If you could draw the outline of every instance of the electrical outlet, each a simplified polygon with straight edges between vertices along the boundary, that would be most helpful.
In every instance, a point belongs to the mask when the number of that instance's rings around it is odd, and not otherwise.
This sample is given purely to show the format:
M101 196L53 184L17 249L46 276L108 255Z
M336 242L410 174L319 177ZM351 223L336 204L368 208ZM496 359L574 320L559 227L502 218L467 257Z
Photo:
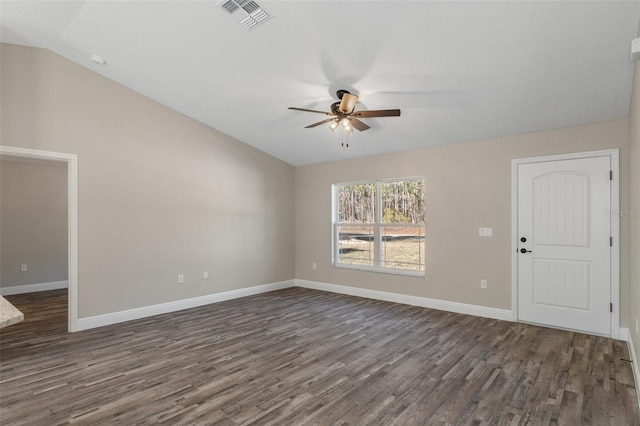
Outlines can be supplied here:
M179 274L178 277L178 283L184 283L184 274Z
M205 280L209 279L209 275L208 271L203 271L202 278Z
M480 286L482 289L486 289L487 287L487 280L485 279L481 279L480 282Z
M317 269L317 265L316 262L313 262L312 265L312 269L315 270Z
M20 266L20 270L21 272L25 272L29 269L28 268L27 264L21 264Z
M480 227L479 230L479 236L482 237L492 237L493 235L493 228L491 227Z

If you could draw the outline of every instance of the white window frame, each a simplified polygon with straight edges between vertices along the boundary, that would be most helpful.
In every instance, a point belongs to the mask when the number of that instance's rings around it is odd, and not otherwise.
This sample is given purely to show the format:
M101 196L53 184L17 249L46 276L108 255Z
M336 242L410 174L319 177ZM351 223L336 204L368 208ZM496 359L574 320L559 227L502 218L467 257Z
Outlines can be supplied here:
M382 223L382 204L381 199L382 195L381 186L382 183L415 180L425 180L424 176L415 176L413 177L407 177L383 179L356 181L332 184L332 266L336 268L358 270L373 272L420 277L425 277L426 271L426 217L423 224ZM424 270L420 271L386 267L382 266L382 236L381 229L387 227L398 227L407 228L411 227L422 228L425 241L425 250L421 255L423 258ZM357 185L359 184L374 184L376 188L375 213L376 222L372 223L342 223L338 222L338 210L339 206L338 193L338 187L348 185ZM372 227L374 238L373 245L374 259L373 266L342 263L338 262L339 256L339 227L350 227Z

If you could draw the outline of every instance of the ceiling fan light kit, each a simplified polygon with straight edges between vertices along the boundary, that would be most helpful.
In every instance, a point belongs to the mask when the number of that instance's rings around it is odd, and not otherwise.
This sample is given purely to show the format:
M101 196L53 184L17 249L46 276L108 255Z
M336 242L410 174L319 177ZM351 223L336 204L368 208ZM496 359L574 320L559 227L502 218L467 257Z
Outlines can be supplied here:
M350 93L346 90L338 90L336 94L340 101L332 104L329 112L301 108L293 107L287 109L323 114L332 117L307 126L304 128L313 128L328 123L328 129L333 132L339 127L348 135L355 129L359 131L363 131L367 130L371 127L358 118L392 117L401 115L400 109L377 110L361 111L355 111L359 97ZM346 143L347 148L349 143ZM345 143L343 140L343 147Z
M343 118L340 120L340 124L343 129L347 132L349 133L353 131L353 128L348 118Z

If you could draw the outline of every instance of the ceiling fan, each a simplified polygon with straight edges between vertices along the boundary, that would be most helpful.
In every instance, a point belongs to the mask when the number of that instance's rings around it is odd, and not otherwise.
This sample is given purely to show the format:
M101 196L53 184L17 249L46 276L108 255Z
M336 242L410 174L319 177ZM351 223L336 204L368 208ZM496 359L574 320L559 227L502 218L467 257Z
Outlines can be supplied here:
M367 124L360 120L360 118L388 117L401 115L400 109L375 110L361 111L354 111L359 97L350 93L346 90L338 90L336 94L340 101L336 102L331 105L331 112L320 111L294 107L289 107L288 109L322 114L332 117L307 126L304 128L312 128L326 123L330 123L328 128L332 131L339 127L348 132L352 132L354 128L360 131L364 131L370 128Z

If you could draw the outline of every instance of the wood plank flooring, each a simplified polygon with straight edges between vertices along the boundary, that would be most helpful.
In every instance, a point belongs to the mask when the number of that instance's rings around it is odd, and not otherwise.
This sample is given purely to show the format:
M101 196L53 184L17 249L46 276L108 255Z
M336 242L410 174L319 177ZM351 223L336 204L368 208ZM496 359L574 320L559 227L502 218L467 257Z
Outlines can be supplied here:
M293 288L72 334L66 332L66 290L12 296L8 299L25 313L26 321L0 331L0 424L5 425L110 424L251 425L640 425L640 417L626 343L605 338L298 288Z

